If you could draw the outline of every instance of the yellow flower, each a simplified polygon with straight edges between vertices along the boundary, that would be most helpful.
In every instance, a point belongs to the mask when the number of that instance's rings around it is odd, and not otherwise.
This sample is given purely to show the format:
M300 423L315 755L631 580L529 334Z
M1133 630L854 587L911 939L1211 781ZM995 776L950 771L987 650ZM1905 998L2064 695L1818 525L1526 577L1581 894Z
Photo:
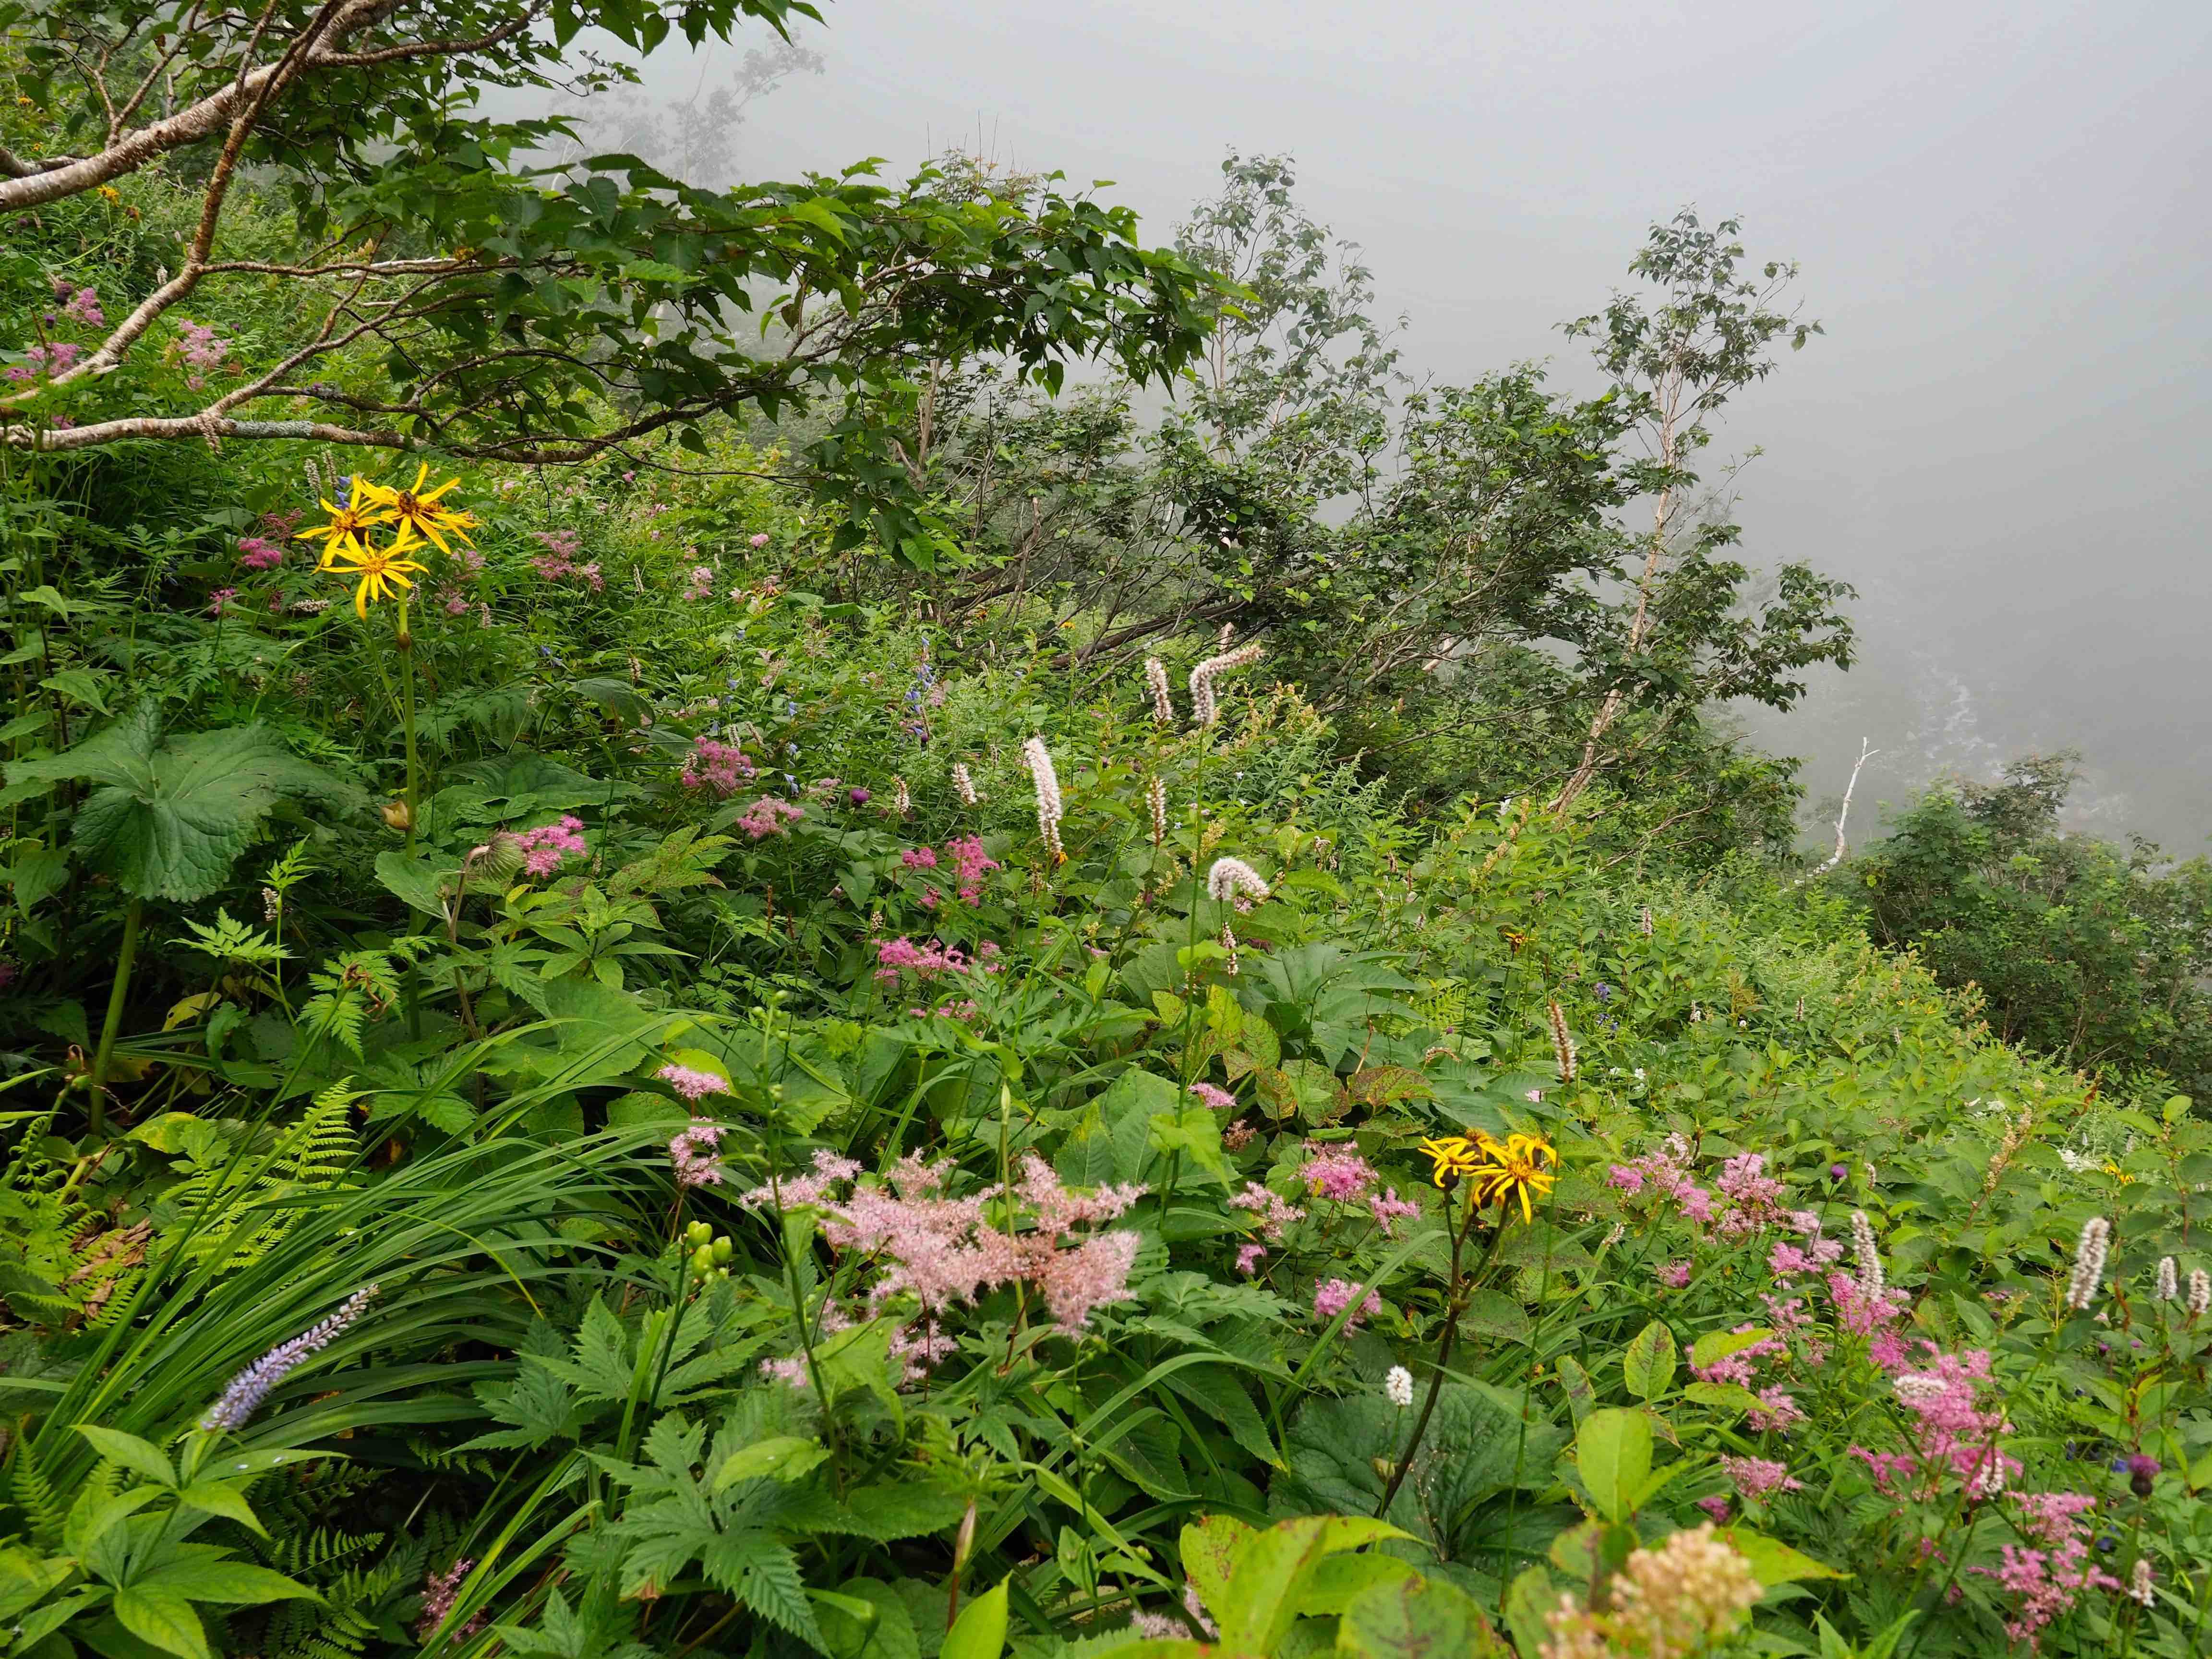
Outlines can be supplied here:
M1440 1139L1425 1139L1419 1148L1433 1159L1433 1182L1440 1188L1474 1173L1481 1167L1481 1158L1475 1146L1464 1136L1451 1136Z
M96 188L95 193L104 199L112 203L120 201L120 192L113 187L103 185Z
M391 514L368 499L359 480L356 480L345 507L340 507L326 498L319 503L330 518L326 524L310 526L295 533L295 539L323 538L325 544L319 567L325 569L335 568L331 562L337 555L366 549L368 533L388 522Z
M362 544L349 548L337 548L325 557L319 568L361 578L356 594L356 612L365 619L369 600L401 596L413 586L411 576L424 574L426 567L404 556L422 544L404 526L389 546L380 549Z
M1533 1220L1531 1194L1547 1194L1556 1181L1557 1152L1539 1136L1516 1133L1502 1144L1486 1135L1479 1138L1480 1161L1470 1172L1472 1200L1479 1206L1497 1200L1508 1205L1517 1196L1526 1223Z
M403 489L362 481L356 482L356 493L389 514L394 525L435 544L442 554L452 552L441 532L450 532L465 544L473 544L465 532L478 522L467 512L439 504L439 498L459 485L458 476L426 492L427 464L421 465L414 485Z

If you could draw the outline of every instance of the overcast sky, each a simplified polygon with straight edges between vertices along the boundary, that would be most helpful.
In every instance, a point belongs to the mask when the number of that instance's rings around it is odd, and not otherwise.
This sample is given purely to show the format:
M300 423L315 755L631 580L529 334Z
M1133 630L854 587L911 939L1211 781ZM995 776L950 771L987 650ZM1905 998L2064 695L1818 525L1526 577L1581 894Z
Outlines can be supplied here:
M745 174L774 177L882 155L894 173L955 142L1083 182L1108 178L1163 240L1189 204L1212 191L1225 149L1293 153L1311 210L1367 251L1384 311L1409 313L1408 364L1449 380L1547 355L1578 374L1582 360L1553 325L1601 305L1650 222L1684 204L1743 219L1750 252L1801 260L1802 299L1828 332L1734 405L1718 448L1765 450L1739 480L1748 556L1763 562L1801 556L1861 588L1862 665L1819 685L1804 714L1757 728L1769 745L1806 756L1814 793L1837 792L1863 733L1884 750L1860 798L1900 799L1939 768L1989 772L2008 753L2075 744L2088 758L2087 821L2197 851L2211 832L2212 389L2206 377L2212 332L2212 4L2206 0L1788 4L1769 0L1553 0L1544 6L1329 1L839 0L800 35L829 64L756 106L738 146ZM656 64L655 84L689 87L697 70Z

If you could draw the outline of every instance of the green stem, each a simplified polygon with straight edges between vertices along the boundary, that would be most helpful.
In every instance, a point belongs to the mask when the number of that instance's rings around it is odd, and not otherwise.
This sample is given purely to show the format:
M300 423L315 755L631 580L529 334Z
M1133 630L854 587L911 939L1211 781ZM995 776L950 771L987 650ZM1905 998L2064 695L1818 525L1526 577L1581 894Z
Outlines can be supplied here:
M88 1127L95 1136L104 1131L105 1091L112 1048L120 1024L143 918L143 899L133 895L126 909L124 932L114 972L110 997L94 1063Z
M403 596L398 602L396 641L401 658L401 699L406 763L405 806L406 810L405 850L410 858L415 854L417 821L418 763L415 696L415 667L407 599Z

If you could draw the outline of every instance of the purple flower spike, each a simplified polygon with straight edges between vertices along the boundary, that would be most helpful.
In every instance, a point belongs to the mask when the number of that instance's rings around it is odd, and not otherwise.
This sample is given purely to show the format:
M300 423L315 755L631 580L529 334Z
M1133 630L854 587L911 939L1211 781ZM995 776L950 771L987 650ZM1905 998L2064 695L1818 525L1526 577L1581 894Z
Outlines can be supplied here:
M355 1291L335 1314L272 1349L236 1375L201 1420L201 1428L211 1431L240 1430L274 1389L292 1370L327 1346L360 1318L380 1290L374 1282Z

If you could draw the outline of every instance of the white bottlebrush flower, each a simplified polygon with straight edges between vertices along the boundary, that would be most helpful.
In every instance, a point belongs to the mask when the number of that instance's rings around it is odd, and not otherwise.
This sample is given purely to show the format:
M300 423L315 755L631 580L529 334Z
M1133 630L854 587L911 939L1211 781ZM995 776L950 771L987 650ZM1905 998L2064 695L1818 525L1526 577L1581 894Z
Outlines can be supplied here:
M2154 1604L2156 1598L2154 1587L2154 1571L2151 1561L2147 1558L2138 1558L2131 1571L2130 1583L2126 1594L2141 1606L2149 1607Z
M1858 1290L1863 1301L1872 1303L1881 1297L1887 1280L1870 1219L1863 1210L1852 1212L1850 1225Z
M1577 1079L1577 1050L1561 1007L1557 1000L1550 1000L1547 1004L1550 1029L1562 1083L1572 1083Z
M2157 1299L2162 1301L2172 1301L2179 1298L2179 1283L2176 1260L2169 1255L2160 1259L2156 1268L2154 1293Z
M1219 941L1227 957L1224 971L1228 976L1237 976L1239 970L1239 963L1237 942L1231 927L1224 921Z
M1267 898L1270 891L1268 884L1249 864L1231 856L1217 860L1208 872L1206 884L1209 897L1218 902L1233 902L1240 912L1249 910L1253 902Z
M1162 726L1173 725L1175 716L1167 669L1158 658L1147 658L1144 670L1156 721Z
M910 813L912 810L912 799L909 787L902 776L895 776L892 805L895 811L902 817Z
M954 763L951 768L951 781L957 794L963 805L973 806L978 804L978 797L969 768L963 763Z
M1256 641L1205 659L1193 669L1188 683L1194 706L1194 722L1200 727L1211 727L1219 717L1213 683L1215 676L1245 665L1258 659L1262 653L1261 646Z
M2188 1292L2185 1305L2191 1318L2200 1317L2212 1308L2212 1274L2202 1268L2191 1271L2188 1279Z
M2065 1299L2066 1307L2075 1311L2086 1311L2094 1304L2101 1286L2109 1254L2110 1224L2103 1217L2092 1217L2084 1224L2077 1244L2075 1258Z
M1040 833L1054 862L1064 860L1066 855L1061 842L1060 828L1064 817L1064 805L1053 762L1042 736L1033 736L1024 744L1023 758L1033 778Z
M1411 1407L1413 1396L1413 1379L1409 1370L1402 1366L1393 1366L1387 1374L1384 1385L1386 1396L1393 1406L1401 1409Z
M1163 845L1168 835L1167 795L1164 780L1156 776L1148 784L1147 797L1152 826L1152 838L1156 847Z

